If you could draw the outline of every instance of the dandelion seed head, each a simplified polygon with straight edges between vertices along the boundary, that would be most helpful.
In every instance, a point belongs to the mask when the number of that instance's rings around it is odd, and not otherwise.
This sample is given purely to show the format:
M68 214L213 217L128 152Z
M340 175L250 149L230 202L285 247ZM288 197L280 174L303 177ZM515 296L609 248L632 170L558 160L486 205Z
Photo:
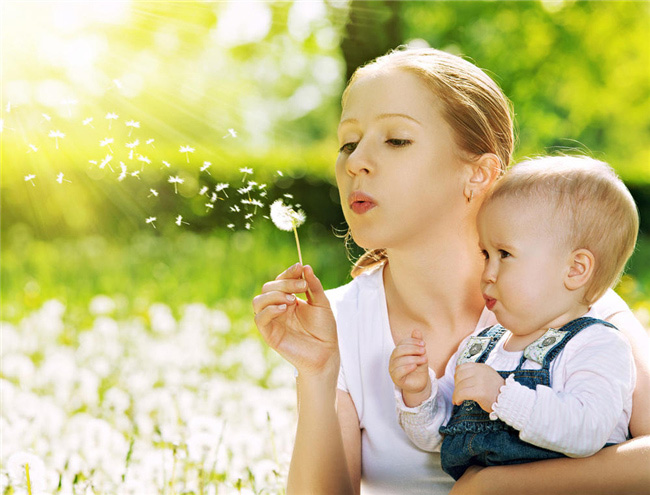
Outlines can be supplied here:
M298 227L304 223L306 217L303 211L299 210L295 210L289 205L283 204L282 200L280 198L270 205L270 214L272 222L281 230L290 231Z

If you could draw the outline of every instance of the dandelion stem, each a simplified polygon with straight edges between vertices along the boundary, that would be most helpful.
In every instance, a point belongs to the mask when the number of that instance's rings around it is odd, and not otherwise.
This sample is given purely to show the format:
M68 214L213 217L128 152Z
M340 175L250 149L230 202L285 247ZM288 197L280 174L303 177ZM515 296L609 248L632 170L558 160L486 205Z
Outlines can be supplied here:
M29 471L29 464L27 463L25 463L25 468L27 487L28 495L32 495L31 487L31 483Z
M300 245L297 229L295 222L292 222L292 226L295 237L298 253L299 261L301 265L302 266L304 265L303 264ZM307 291L309 296L313 301L313 295L308 286ZM302 279L305 280L304 273L301 276Z

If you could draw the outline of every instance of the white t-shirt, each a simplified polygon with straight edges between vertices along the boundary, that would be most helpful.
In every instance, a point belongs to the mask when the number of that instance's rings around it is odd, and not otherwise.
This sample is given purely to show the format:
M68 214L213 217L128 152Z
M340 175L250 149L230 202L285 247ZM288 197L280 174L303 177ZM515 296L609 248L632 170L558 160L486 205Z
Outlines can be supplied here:
M383 266L357 277L349 284L327 292L337 323L341 365L338 388L349 393L356 407L361 427L362 494L448 494L453 484L453 479L441 470L439 453L424 452L412 444L397 422L393 384L388 371L389 358L395 346L390 329L383 280ZM616 313L629 310L625 302L611 290L592 307L599 318L606 319ZM493 314L484 308L474 331L477 332L497 322Z

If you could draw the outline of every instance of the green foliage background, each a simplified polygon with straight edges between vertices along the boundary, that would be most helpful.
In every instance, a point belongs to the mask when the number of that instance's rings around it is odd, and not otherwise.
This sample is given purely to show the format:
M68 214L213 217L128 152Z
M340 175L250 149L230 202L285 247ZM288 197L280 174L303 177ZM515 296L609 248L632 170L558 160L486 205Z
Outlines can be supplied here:
M309 222L301 229L306 261L314 266L329 288L348 281L349 264L343 244L332 229L344 229L333 178L340 93L352 68L402 43L423 43L468 57L494 77L514 103L518 134L516 159L548 152L580 150L611 163L628 184L640 205L643 233L650 232L650 2L567 1L561 2L382 1L270 2L98 2L91 11L84 2L7 2L2 3L2 161L1 202L2 309L5 318L15 318L53 296L73 307L84 307L94 294L120 295L134 308L156 300L175 306L191 301L248 300L265 281L296 260L292 236L274 230L258 211L249 232L226 200L207 210L199 187L229 181L232 195L243 185L240 167L254 168L252 179L268 184L268 201L290 192L306 211ZM644 236L619 291L636 307L650 309L650 246ZM117 173L88 162L102 160L107 150L97 144L109 135L116 140L114 165L123 160L134 170L123 144L136 138L155 142L138 150L152 162L143 166L140 177L117 181ZM176 195L167 180L170 173L186 179ZM47 133L55 128L67 134L56 146ZM142 123L131 136L123 123L129 119ZM109 128L104 116L111 111L121 116ZM196 148L191 157L179 152L180 145ZM178 228L173 221L179 213L189 223ZM211 161L210 175L198 170L204 161ZM156 229L143 220L156 216ZM61 171L69 182L55 182ZM160 197L149 197L152 188L160 192ZM90 116L93 125L81 125ZM224 227L235 222L236 231Z

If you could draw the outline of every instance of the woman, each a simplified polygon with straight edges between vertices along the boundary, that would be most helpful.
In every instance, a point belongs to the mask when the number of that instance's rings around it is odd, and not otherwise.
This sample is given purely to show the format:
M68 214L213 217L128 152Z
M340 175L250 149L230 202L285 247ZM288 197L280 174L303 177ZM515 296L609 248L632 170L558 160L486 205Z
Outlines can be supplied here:
M483 260L477 246L476 215L483 197L509 163L514 140L508 101L494 82L478 68L459 58L434 49L395 51L356 71L343 96L343 109L338 133L341 147L335 170L343 210L355 242L367 250L352 272L358 276L349 284L326 294L310 267L293 266L266 285L253 302L257 325L266 341L297 368L299 422L288 482L289 493L360 493L362 480L365 493L449 493L453 480L441 471L439 455L422 452L410 443L397 424L388 360L396 343L419 329L426 344L430 367L441 377L448 360L464 337L495 322L479 291ZM609 448L586 460L563 459L523 465L470 470L453 488L453 493L476 493L489 488L498 493L575 493L576 483L588 493L611 492L631 491L650 485L647 464L650 441L644 438ZM631 339L639 374L630 431L636 436L650 433L650 421L645 413L650 405L647 336L625 304L611 290L594 305L599 316L617 325ZM310 288L308 302L295 299L294 293L305 293Z

